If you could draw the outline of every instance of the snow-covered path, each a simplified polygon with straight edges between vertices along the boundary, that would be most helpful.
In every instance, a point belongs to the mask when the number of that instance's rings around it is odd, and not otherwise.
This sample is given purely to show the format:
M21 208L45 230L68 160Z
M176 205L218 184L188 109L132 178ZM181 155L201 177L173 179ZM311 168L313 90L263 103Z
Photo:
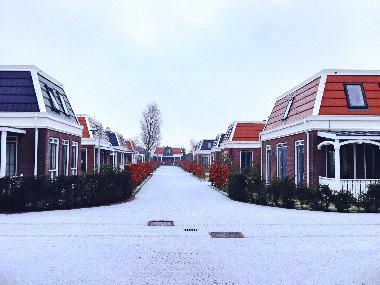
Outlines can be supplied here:
M0 215L0 284L298 284L380 284L380 214L342 214L279 209L235 202L211 189L206 182L201 182L177 167L160 167L132 202L116 205L88 209L7 215ZM246 235L245 239L213 239L207 234L212 231L239 231ZM174 220L176 227L146 227L147 221L160 219ZM196 232L186 232L184 228L197 228Z

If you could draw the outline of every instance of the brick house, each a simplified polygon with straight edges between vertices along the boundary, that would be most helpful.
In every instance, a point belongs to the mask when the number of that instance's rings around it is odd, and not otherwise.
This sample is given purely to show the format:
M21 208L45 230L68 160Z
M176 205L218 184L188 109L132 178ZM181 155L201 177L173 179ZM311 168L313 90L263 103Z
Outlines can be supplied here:
M0 166L0 177L22 175L26 176L49 175L53 177L60 175L75 175L80 173L78 152L80 148L82 128L76 119L74 112L61 83L35 66L0 66L0 128L1 132L0 155L1 159Z
M214 162L220 162L223 160L223 156L222 151L221 144L223 141L226 134L220 133L222 134L218 134L213 143L211 150L211 161Z
M265 125L265 122L255 122L253 121L249 122L237 121L229 124L227 131L221 144L220 145L224 157L227 157L233 161L236 167L240 169L247 169L253 167L260 168L261 162L261 150L260 133L263 129Z
M197 148L193 153L193 159L196 163L201 164L207 169L210 167L212 160L211 150L214 143L214 140L207 139L200 141Z
M126 139L125 141L126 149L127 147L126 156L126 163L133 163L144 162L145 160L145 156L140 154L138 150L134 141L130 139Z
M173 165L177 162L181 161L183 157L183 153L181 148L175 147L171 147L168 146L164 147L156 147L153 156L154 161L159 161L163 164Z
M365 190L367 185L380 180L380 71L340 70L323 70L279 97L278 97L261 136L262 144L262 177L267 181L274 177L294 177L296 184L304 184L315 187L320 183L329 185L333 189L337 190L344 189L357 193Z
M98 165L110 165L113 163L113 159L111 155L114 151L114 148L109 140L106 130L99 121L92 117L85 114L77 115L78 122L83 126L81 142L81 169L82 173L87 173L98 169Z

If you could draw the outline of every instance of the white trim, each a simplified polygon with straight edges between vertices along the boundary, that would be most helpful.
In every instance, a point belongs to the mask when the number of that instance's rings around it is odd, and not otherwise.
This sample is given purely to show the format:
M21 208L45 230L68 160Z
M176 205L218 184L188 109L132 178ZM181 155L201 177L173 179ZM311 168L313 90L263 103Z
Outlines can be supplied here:
M11 126L15 128L43 128L53 130L58 132L65 133L77 136L82 136L82 129L83 127L79 124L68 121L47 113L33 112L0 112L0 125L5 126ZM37 116L38 120L37 123L35 117Z
M231 141L233 142L228 141L228 142L222 144L222 149L231 148L253 148L258 149L256 148L261 148L261 142L259 141Z
M68 176L69 175L69 171L70 155L70 147L69 140L62 140L62 150L64 146L67 146L66 153L66 160L67 164L66 165L66 169L63 169L63 174L64 176ZM60 158L63 159L63 157ZM65 172L66 170L66 174Z
M265 141L273 139L292 135L300 133L307 131L316 130L333 130L337 131L342 130L353 131L351 130L372 131L380 131L380 116L366 116L346 115L324 116L318 115L320 116L309 116L308 118L296 121L296 122L280 126L276 128L265 131L261 133L261 140ZM343 139L340 136L339 139Z
M59 140L58 138L50 137L49 140L49 173L51 178L53 178L59 175ZM56 162L55 169L50 169L51 161L51 155L50 157L51 151L51 144L56 144ZM52 177L52 173L56 172L56 176Z
M351 136L338 136L335 134L330 132L322 131L318 131L318 136L325 138L333 139L348 140L356 139L363 140L369 139L376 140L380 140L380 136L357 136L359 135Z
M317 73L307 79L293 88L284 93L275 99L278 101L283 98L290 94L306 85L319 77L323 75L375 75L380 75L380 70L359 70L339 69L323 69Z
M46 112L46 107L42 93L40 83L37 72L33 71L31 72L33 83L34 88L40 112Z
M326 82L327 78L327 76L326 74L322 74L320 80L318 87L315 101L312 115L319 115L319 112L322 100Z
M270 158L269 165L268 163L268 154L267 156L268 149L271 153L271 157L272 157L272 149L271 145L266 145L265 152L265 159L266 163L265 172L266 176L265 174L265 181L268 182L268 165L271 166L270 167L270 171L271 177L272 179L272 171L271 160Z
M26 131L25 130L21 130L16 128L8 127L0 127L0 132L3 131L9 132L22 134L26 134Z
M297 150L297 146L301 146L301 144L304 148L305 144L304 140L296 140L294 143L294 175L295 183L297 186L298 174L298 159ZM304 153L304 159L305 157L305 148L303 149ZM302 165L302 168L304 168L304 165Z

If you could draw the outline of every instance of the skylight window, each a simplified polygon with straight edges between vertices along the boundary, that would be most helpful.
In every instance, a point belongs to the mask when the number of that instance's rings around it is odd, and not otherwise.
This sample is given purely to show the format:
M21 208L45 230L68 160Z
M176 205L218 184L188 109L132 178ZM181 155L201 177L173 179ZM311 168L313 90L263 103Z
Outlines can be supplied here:
M58 103L56 98L53 93L53 90L52 90L48 88L46 88L51 102L52 104L52 108L56 110L61 111L61 109Z
M348 104L349 108L354 109L365 109L367 108L367 104L362 84L345 84L345 91Z
M289 112L293 102L293 98L289 100L285 111L283 115L283 119L282 117L283 120L287 119Z
M68 115L69 115L69 113L64 97L62 94L59 94L59 97L64 110L64 113Z

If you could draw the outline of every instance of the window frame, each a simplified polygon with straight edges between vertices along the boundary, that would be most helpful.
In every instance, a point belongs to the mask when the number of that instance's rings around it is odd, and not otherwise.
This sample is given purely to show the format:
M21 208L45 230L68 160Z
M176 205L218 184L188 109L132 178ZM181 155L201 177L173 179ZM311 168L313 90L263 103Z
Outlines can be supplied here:
M244 170L242 168L242 154L245 153L249 153L251 154L251 158L250 165L248 168L244 168L244 169L248 169L253 167L253 151L245 150L240 150L240 170Z
M272 168L271 164L272 158L272 149L271 145L267 145L266 147L265 154L265 160L266 166L265 171L265 176L266 182L268 182L272 180ZM268 151L270 155L269 160L268 159Z
M7 152L7 147L8 143L13 144L15 144L15 168L14 175L10 176L11 175L7 175L7 170L9 163L8 158L8 154L6 151L6 176L8 176L12 177L17 176L17 172L18 162L17 164L18 156L18 137L16 136L7 136L6 145L6 150Z
M55 90L51 88L46 85L45 86L46 90L48 94L52 106L51 106L53 110L60 112L62 111L57 100L54 95L54 92Z
M65 145L66 147L67 145L66 156L66 160L67 164L66 165L66 169L62 168L63 174L64 176L68 176L69 174L70 155L70 147L69 140L62 140L62 151ZM63 156L62 159L62 164L63 162ZM64 164L61 165L64 166ZM62 153L63 155L63 152Z
M344 83L344 90L348 108L350 109L363 110L367 110L368 108L368 104L364 88L362 83ZM351 85L361 86L362 97L363 97L364 106L352 106L350 100L348 89L348 85L349 87Z
M278 143L276 147L276 170L277 178L282 179L283 179L288 176L288 169L287 165L288 159L288 154L287 149L288 151L287 143ZM286 148L286 175L284 175L284 163L281 159L281 177L280 174L280 166L279 168L280 162L279 155L279 151L281 148L281 158L283 158L283 148Z
M66 103L64 95L63 95L58 92L56 92L58 95L61 102L62 107L63 105L63 110L66 115L70 115L69 112L69 110Z
M294 177L296 186L297 184L298 186L300 182L301 186L305 181L304 177L305 175L304 169L305 157L305 145L304 140L297 140L296 142L295 140L294 155L294 173L295 177ZM298 160L299 160L298 156L297 147L298 147L301 146L303 147L303 162L302 166L303 170L303 174L302 181L299 182L298 179Z
M58 138L50 137L49 142L49 170L50 178L53 179L57 177L58 176L59 166L59 140ZM55 168L56 169L51 169L51 162L52 158L51 156L52 152L51 150L52 144L55 144L56 146L55 157L56 155Z
M283 115L282 120L286 120L288 118L290 110L293 104L294 98L293 96L293 98L289 99L285 110Z
M81 172L87 173L88 165L88 153L87 148L81 148ZM82 167L82 154L83 150L85 153L85 169L83 172Z
M78 157L79 143L77 142L72 141L71 146L72 154L71 165L70 167L71 171L71 175L78 175ZM76 151L75 152L75 156L74 153L74 147Z

